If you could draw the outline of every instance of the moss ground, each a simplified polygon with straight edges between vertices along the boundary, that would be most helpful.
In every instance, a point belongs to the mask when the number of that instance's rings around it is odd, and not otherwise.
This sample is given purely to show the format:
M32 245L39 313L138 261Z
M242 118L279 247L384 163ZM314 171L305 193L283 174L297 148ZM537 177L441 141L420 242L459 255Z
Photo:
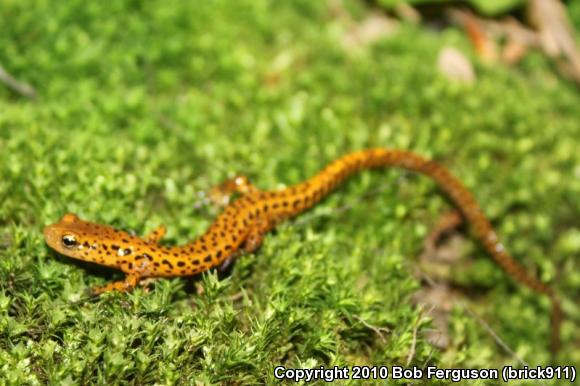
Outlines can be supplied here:
M500 347L478 319L484 320L503 341L530 365L580 363L578 337L580 273L580 151L580 99L577 90L556 76L545 58L532 54L517 69L480 64L463 34L453 29L438 33L403 24L392 34L352 52L340 43L351 28L326 2L209 1L115 2L4 0L0 6L3 18L0 63L13 74L35 86L40 97L29 101L2 87L0 97L0 384L107 384L126 382L133 384L274 384L273 368L369 364L491 368L520 362ZM422 285L413 274L427 231L449 207L430 180L393 170L362 174L309 213L271 233L258 253L240 258L229 277L218 281L215 273L201 276L202 294L186 278L157 281L148 294L141 288L130 294L108 294L94 301L77 302L87 288L119 277L118 273L76 263L55 255L43 242L41 228L66 212L144 234L160 224L168 225L167 244L185 243L209 225L217 209L197 205L197 193L237 173L244 173L263 189L302 181L336 157L353 150L378 146L411 149L443 162L472 189L512 254L562 293L568 318L563 327L563 353L554 361L546 347L549 339L548 302L509 280L468 237L463 240L460 262L446 281L454 285L477 318L457 304L450 316L449 347L441 352L427 343L426 334L434 325L409 299ZM473 60L479 78L474 85L454 84L437 74L436 61L439 50L448 44L459 48ZM356 23L370 12L362 3L347 0L345 8ZM372 326L386 328L382 338Z

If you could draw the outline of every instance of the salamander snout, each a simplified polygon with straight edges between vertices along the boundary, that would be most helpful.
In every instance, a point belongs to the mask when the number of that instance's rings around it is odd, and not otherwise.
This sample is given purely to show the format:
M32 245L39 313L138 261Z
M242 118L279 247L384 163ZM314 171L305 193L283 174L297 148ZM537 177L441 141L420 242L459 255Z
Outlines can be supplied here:
M53 249L60 253L70 256L72 256L81 243L80 236L77 227L75 227L77 221L79 221L78 217L73 214L67 214L58 222L44 227L43 232L44 238L47 244Z
M58 238L58 233L54 226L55 225L49 225L44 227L43 232L44 238L48 245L52 247L56 242Z

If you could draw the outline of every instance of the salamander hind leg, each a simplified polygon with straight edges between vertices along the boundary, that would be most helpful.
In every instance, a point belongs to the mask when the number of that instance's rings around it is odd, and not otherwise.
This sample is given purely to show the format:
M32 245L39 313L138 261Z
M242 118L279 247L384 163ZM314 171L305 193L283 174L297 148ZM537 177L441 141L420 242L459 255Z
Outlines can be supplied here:
M434 256L437 245L443 237L458 228L465 221L459 211L454 210L443 215L438 221L425 240L424 245L424 251L423 258L430 258Z
M226 259L217 267L220 274L227 274L231 269L236 258L245 253L253 253L261 246L266 235L272 227L272 221L265 219L256 220L250 230L242 246L236 252Z
M252 184L246 176L237 176L227 180L221 184L211 189L208 197L210 202L218 206L225 206L229 204L231 196L235 193L243 195L258 192L258 189Z
M265 236L272 227L272 222L268 220L260 220L256 221L255 225L250 231L247 237L243 246L244 252L248 253L252 253L258 249L262 244Z
M223 261L218 267L218 271L221 275L225 275L230 272L237 257L241 256L245 253L252 253L256 251L262 244L265 237L270 228L264 225L253 227L249 233L245 241L242 245L242 247L231 256Z
M146 242L151 244L155 244L157 243L163 238L166 233L166 228L163 226L159 226L154 230L146 236Z
M133 275L127 275L125 279L126 280L116 281L108 284L104 286L95 287L91 289L90 294L93 296L98 296L105 292L114 291L124 292L128 292L132 290L136 286L139 281L139 276Z

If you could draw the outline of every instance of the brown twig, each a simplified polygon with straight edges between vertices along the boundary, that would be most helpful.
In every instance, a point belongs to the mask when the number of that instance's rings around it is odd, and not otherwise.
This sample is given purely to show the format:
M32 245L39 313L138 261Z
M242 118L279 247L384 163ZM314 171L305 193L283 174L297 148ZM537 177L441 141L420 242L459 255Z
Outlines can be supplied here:
M510 347L507 344L491 327L487 322L486 322L479 316L470 308L464 302L457 300L452 300L453 305L458 307L467 311L470 316L474 318L476 322L482 326L485 330L496 342L503 350L514 358L523 366L529 366L529 364L521 357ZM426 273L418 269L418 270L425 279L429 286L434 288L442 285L438 283L433 279Z
M413 337L410 350L407 359L406 366L409 366L415 354L416 349L417 335L418 328L421 322L424 318L425 316L430 314L435 308L437 306L433 305L425 314L423 311L423 309L421 309L419 316L414 324L413 329Z
M33 87L26 83L19 81L11 75L0 65L0 82L4 83L8 87L19 94L32 99L36 98L37 93Z
M358 320L360 322L366 327L370 329L376 333L384 344L386 341L385 336L384 338L383 332L388 333L390 333L390 329L389 329L385 327L380 327L372 325L367 322L361 317L357 315L354 315L354 318Z

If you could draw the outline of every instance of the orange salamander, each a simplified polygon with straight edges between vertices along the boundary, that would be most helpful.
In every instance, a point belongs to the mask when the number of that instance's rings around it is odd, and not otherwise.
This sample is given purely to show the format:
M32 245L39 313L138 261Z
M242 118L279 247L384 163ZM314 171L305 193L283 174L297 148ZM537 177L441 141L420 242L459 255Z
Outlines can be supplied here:
M302 183L277 191L259 191L244 177L238 177L223 184L220 188L224 194L238 193L242 196L228 205L203 235L186 245L170 247L158 244L166 231L162 226L143 239L109 226L83 221L73 214L67 214L57 223L45 227L44 234L47 244L62 255L118 269L126 274L126 279L93 289L93 294L100 294L109 290L128 291L134 288L141 279L151 277L169 277L194 275L203 272L243 253L254 252L261 244L265 234L283 220L297 215L313 206L349 177L362 170L395 166L430 176L457 207L466 221L471 225L474 234L487 252L508 275L537 293L548 296L552 302L552 339L553 349L557 349L560 322L562 318L558 297L552 289L532 275L508 253L472 195L461 182L444 167L413 152L393 149L370 149L352 153L336 160L316 175Z

